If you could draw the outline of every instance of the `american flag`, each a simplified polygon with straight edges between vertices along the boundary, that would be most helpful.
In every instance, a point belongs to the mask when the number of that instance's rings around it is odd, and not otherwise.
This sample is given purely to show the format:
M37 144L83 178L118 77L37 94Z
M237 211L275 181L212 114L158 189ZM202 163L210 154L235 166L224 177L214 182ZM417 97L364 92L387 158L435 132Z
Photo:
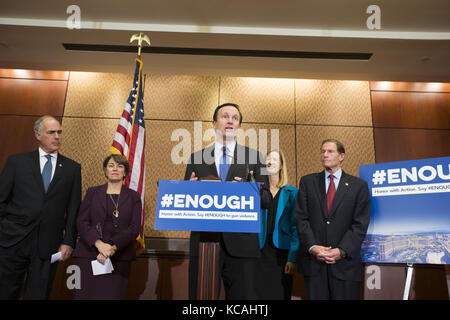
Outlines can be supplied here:
M145 205L144 198L145 192L145 129L143 99L142 76L142 67L143 63L140 59L136 59L136 66L133 83L133 87L130 93L117 128L112 145L110 149L111 153L123 155L129 161L130 167L130 172L124 183L124 185L138 192L141 196L142 204L141 227L140 234L137 239L137 254L141 253L145 247L144 236L144 227Z

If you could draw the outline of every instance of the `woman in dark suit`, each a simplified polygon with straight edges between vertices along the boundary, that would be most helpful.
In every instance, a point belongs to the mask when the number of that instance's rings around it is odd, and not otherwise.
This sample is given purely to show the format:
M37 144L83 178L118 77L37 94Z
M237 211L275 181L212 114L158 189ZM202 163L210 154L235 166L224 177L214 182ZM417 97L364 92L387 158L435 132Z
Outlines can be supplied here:
M80 237L74 252L75 264L79 266L81 271L81 289L74 289L74 299L124 299L129 277L131 261L135 259L136 254L135 247L135 240L139 233L140 229L142 205L140 195L135 191L123 186L123 181L129 173L129 164L124 156L113 154L104 159L103 168L107 180L107 184L89 188L81 205L77 221L77 225ZM103 274L94 276L91 261L96 260L103 265L109 257L114 269L112 273Z
M262 229L259 235L260 245L262 249L257 269L258 299L283 300L288 300L291 298L293 275L296 269L296 255L299 245L299 241L294 216L295 200L297 195L298 189L287 184L287 172L285 156L282 151L274 150L267 155L266 164L269 180L271 199L270 204L267 210L262 210L261 227Z

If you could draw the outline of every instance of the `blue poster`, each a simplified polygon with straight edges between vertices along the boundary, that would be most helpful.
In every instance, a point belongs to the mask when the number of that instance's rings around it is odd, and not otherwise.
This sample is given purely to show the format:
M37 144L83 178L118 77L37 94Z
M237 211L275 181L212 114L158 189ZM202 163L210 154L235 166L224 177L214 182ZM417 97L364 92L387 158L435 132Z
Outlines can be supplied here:
M377 263L449 264L450 264L450 157L435 158L359 166L359 172L361 178L368 182L371 195L371 219L366 237L362 246L362 257L364 262Z
M243 232L256 233L260 232L260 202L259 183L241 182L199 181L178 181L160 180L158 186L158 194L155 221L155 230L164 230L204 231L219 232Z

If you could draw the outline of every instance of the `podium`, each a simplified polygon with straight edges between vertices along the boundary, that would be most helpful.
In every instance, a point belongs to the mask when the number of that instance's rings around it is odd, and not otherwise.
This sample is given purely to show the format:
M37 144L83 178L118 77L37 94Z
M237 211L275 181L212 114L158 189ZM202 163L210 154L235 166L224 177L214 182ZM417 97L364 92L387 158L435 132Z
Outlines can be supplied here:
M220 259L223 254L221 250L224 233L256 233L260 231L260 223L259 218L261 197L258 183L216 183L212 181L195 182L191 181L185 181L159 180L158 185L158 194L155 218L155 230L170 230L191 231L189 274L189 299L212 300L221 299L225 296L222 284ZM212 180L221 181L217 177L208 176L200 180Z
M219 260L220 254L220 233L212 232L201 232L200 237L198 257L197 294L197 300L216 300L220 299L220 290L222 290Z
M220 237L221 233L217 232L200 232L198 259L197 290L197 300L216 300L220 299L220 291L223 286L221 286L221 279L219 262L220 252ZM208 176L199 180L213 180L222 181L221 179L215 176Z

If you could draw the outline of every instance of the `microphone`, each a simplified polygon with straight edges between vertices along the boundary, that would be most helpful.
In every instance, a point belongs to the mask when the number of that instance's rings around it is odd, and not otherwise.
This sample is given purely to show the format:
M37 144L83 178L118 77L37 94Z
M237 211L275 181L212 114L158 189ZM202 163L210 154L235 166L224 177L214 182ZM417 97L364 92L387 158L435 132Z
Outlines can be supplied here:
M254 179L253 171L250 171L249 168L248 164L246 164L246 182L256 182L255 177Z

